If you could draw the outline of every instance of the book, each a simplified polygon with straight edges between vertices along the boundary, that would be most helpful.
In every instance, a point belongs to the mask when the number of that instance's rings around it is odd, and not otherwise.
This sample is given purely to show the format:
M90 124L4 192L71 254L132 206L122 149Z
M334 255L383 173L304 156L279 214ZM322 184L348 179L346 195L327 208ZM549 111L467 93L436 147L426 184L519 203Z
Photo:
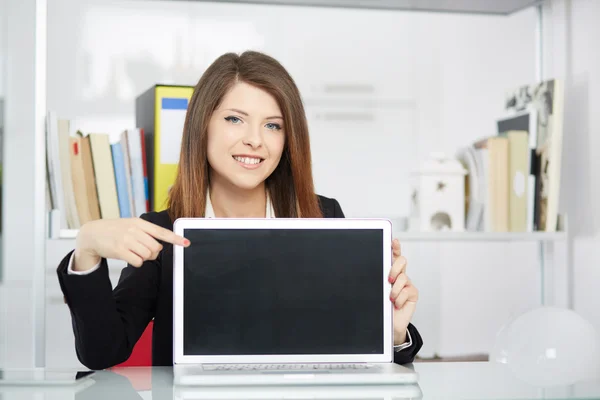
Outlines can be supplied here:
M98 196L96 180L92 156L92 152L90 140L90 136L83 136L81 140L81 148L83 169L85 190L86 190L89 210L91 220L96 220L101 218L99 202L98 201Z
M122 218L128 218L132 216L131 211L129 193L126 170L123 146L121 142L111 143L111 151L114 168L114 173L120 216Z
M487 145L489 161L488 172L488 192L490 219L490 231L495 232L507 232L509 229L509 166L508 140L506 137L496 136L488 138Z
M536 117L535 158L536 180L535 199L537 208L534 219L534 229L543 231L552 232L557 230L561 172L563 131L564 95L563 81L557 79L551 79L540 82L517 87L507 93L505 99L505 110L510 113L517 114L529 109L535 111Z
M100 208L100 214L103 219L120 217L120 211L117 193L113 161L109 139L109 135L100 133L89 133L89 137L98 196L98 200Z
M62 189L64 201L64 208L68 229L78 229L80 225L79 217L75 198L70 157L70 148L71 144L70 139L70 124L69 120L59 118L56 122L57 126L58 142L58 151L60 171L62 183Z
M138 217L142 214L148 211L146 201L146 186L144 174L145 167L144 164L144 157L142 149L143 141L143 137L139 128L127 130L127 139L129 154L129 161L131 173L132 198L133 202L133 212L134 216Z
M81 135L70 137L70 160L73 186L76 208L79 220L81 225L85 224L93 219L90 210L90 199L88 199L88 193L85 181L86 180L83 156Z
M529 139L527 131L508 131L506 134L508 139L509 155L509 223L508 230L512 232L522 232L531 231L533 226L532 214L529 213L529 180L530 170L528 165L529 161Z

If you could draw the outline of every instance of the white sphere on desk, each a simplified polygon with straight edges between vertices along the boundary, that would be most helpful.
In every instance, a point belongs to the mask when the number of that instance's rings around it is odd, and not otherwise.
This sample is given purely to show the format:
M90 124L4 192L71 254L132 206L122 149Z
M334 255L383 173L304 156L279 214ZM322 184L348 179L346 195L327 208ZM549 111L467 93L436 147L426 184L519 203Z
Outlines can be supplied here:
M597 379L600 374L600 339L598 333L590 323L572 310L555 307L540 307L520 315L508 322L498 333L493 350L490 355L490 361L505 364L517 378L529 384L540 387L544 387L568 385L591 379Z

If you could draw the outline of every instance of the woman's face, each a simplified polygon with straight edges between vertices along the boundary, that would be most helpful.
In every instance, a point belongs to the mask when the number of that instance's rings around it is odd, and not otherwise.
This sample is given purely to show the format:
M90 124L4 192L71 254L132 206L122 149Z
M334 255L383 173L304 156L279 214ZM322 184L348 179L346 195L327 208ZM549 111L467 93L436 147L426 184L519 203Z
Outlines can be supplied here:
M208 129L208 161L211 168L211 184L229 184L242 189L253 189L262 184L276 168L281 158L285 142L283 116L276 101L268 92L243 82L239 82L225 95L221 103L211 116Z

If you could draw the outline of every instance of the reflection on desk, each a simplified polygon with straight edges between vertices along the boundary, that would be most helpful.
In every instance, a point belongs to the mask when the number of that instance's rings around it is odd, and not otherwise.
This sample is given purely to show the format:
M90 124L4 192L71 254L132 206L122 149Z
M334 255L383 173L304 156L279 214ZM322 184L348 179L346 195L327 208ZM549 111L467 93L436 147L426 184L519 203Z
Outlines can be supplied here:
M593 380L570 385L558 385L554 387L536 387L518 379L504 365L485 362L474 363L416 363L412 366L420 375L419 385L376 386L372 385L338 386L266 387L226 387L218 388L196 387L173 387L173 368L164 367L142 368L123 368L96 372L92 378L93 384L62 388L23 387L19 388L0 388L0 400L36 400L42 398L46 400L133 400L218 399L273 399L277 398L300 399L312 398L319 399L500 399L585 399L600 398L600 376Z

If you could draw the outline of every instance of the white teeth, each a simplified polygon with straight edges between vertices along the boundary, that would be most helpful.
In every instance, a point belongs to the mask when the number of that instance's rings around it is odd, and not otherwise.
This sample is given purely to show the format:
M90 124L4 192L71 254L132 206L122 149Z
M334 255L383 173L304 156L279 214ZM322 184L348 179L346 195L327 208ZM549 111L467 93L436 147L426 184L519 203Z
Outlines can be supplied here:
M251 165L260 163L261 159L257 158L246 157L242 157L234 156L233 158L236 160L245 164L247 164Z

